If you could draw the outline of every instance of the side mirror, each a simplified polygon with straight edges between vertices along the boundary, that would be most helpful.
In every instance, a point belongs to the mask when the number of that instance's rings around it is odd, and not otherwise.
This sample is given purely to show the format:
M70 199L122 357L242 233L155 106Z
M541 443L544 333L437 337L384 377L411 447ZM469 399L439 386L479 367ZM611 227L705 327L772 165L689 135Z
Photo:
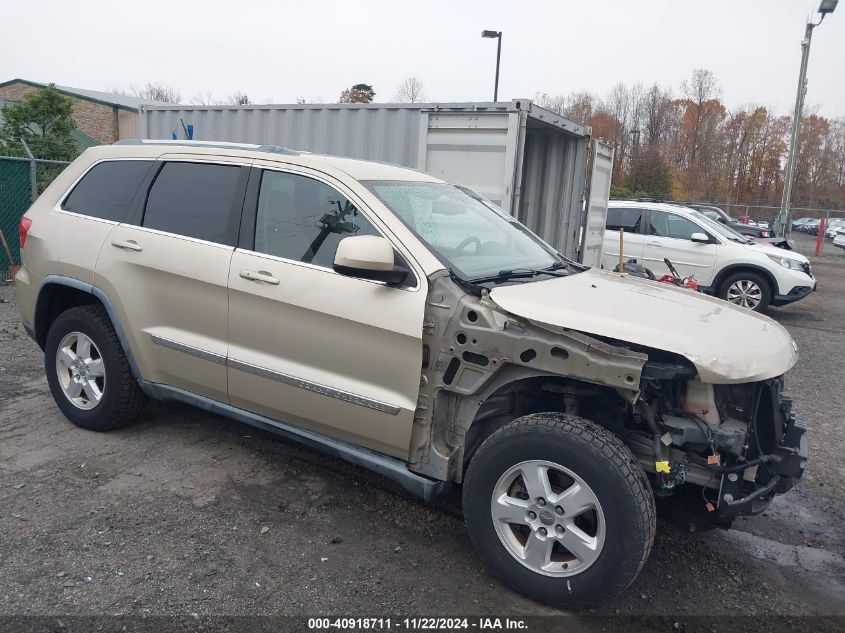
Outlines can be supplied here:
M410 272L406 269L395 265L393 248L389 241L383 237L362 235L346 237L339 242L334 259L333 268L337 273L347 276L370 280L385 282L390 285L398 284L405 280Z
M695 232L690 236L690 240L697 243L709 243L710 241L709 236L702 232Z

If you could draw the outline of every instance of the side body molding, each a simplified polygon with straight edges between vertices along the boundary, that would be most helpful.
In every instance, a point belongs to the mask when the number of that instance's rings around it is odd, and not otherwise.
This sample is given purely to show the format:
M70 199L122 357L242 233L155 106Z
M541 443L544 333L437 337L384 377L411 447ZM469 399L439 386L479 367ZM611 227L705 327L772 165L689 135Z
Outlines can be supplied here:
M134 377L140 380L142 376L127 339L122 325L117 317L117 314L108 296L99 288L89 283L83 282L73 278L60 275L49 275L44 278L40 288L36 305L40 303L44 289L49 285L54 284L67 286L93 295L102 303L108 314L130 366ZM36 315L39 313L36 308ZM37 327L37 323L32 326Z

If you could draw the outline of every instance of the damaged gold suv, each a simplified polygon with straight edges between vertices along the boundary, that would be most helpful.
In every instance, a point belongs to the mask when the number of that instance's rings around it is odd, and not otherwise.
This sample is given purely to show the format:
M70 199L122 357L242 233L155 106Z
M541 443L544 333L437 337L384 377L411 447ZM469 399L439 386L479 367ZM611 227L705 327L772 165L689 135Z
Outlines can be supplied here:
M139 141L89 149L57 178L20 221L23 266L16 278L18 302L27 331L44 351L48 384L63 415L82 428L104 432L137 418L146 398L178 400L302 441L382 474L429 501L440 499L453 484L461 484L467 529L480 556L511 587L543 602L569 606L609 599L631 583L649 556L655 530L655 498L677 498L700 520L725 527L738 515L758 513L801 476L808 456L804 429L783 393L783 374L796 362L796 345L781 326L760 315L696 293L579 265L565 258L489 201L468 190L413 170L268 146Z

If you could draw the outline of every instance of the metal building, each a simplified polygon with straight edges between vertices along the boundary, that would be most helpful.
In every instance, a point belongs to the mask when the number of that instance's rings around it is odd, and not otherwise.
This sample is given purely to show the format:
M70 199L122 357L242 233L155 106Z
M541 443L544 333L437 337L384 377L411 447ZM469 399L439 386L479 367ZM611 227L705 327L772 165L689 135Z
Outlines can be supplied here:
M311 152L388 162L423 170L431 174L467 186L495 202L565 254L592 264L599 261L612 163L612 150L601 142L590 142L591 129L537 106L526 98L509 102L437 104L343 104L219 106L144 106L141 110L141 137L149 139L191 138L199 140L276 144ZM588 188L588 161L597 182ZM594 224L600 231L588 230Z

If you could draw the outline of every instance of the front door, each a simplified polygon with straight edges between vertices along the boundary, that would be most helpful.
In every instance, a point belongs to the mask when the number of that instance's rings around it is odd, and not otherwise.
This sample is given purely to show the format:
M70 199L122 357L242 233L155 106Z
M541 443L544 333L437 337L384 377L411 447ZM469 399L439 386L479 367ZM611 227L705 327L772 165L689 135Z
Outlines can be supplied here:
M664 211L650 210L649 214L648 233L645 237L645 245L643 253L643 264L659 276L670 272L664 261L667 257L682 277L693 275L700 284L709 287L713 278L717 247L715 240L709 243L692 242L691 237L693 233L709 234L701 226L678 214Z
M104 243L96 266L94 283L106 293L118 314L143 378L149 381L166 384L221 401L227 401L226 351L227 347L228 271L237 238L242 202L249 171L247 166L181 160L162 161L138 217L115 226Z
M250 184L239 248L234 252L229 274L229 326L228 381L231 404L273 418L290 422L406 460L419 387L422 352L422 324L426 292L423 275L417 273L408 287L388 287L384 284L340 275L331 268L339 240L352 235L388 235L363 213L363 206L349 187L311 170L280 171L254 168Z

